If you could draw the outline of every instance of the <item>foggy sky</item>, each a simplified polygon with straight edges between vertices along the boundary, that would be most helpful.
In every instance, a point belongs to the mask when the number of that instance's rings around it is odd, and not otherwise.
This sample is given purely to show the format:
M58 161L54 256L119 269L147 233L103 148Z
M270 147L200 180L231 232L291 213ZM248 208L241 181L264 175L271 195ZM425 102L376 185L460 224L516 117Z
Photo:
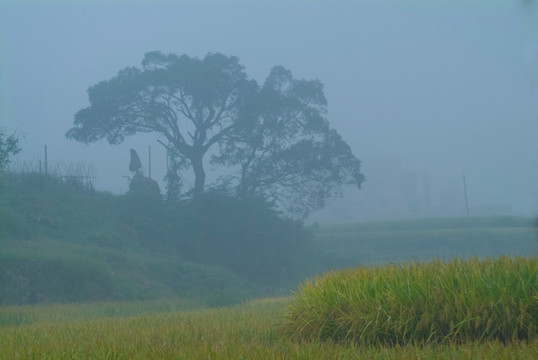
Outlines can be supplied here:
M18 161L36 161L42 158L44 144L48 147L49 163L86 162L96 167L96 189L120 193L126 192L130 148L136 148L146 168L148 145L152 146L152 177L160 181L165 174L164 153L151 135L135 136L118 146L109 145L105 140L88 145L65 139L64 133L72 127L75 112L88 106L87 89L98 82L109 79L126 66L139 66L144 54L153 50L203 57L210 51L237 56L249 76L261 83L274 65L282 65L291 70L296 78L319 79L324 83L328 104L328 120L350 145L355 155L362 161L366 180L362 192L369 191L368 169L375 166L375 159L396 157L405 171L427 173L431 180L432 202L436 202L441 192L461 184L462 174L466 175L470 206L506 204L514 215L534 216L538 214L538 3L520 0L476 1L185 1L4 1L0 4L0 126L24 139ZM336 218L326 214L330 220L361 221L352 212ZM346 192L347 196L360 201L360 195ZM339 207L336 201L329 209Z

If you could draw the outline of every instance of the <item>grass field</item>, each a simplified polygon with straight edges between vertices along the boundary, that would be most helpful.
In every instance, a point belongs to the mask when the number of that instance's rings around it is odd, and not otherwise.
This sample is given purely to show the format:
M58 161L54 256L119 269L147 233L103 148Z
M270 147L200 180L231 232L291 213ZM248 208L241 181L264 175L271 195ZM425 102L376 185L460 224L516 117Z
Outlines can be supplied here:
M36 310L32 307L2 309L4 311L24 311L35 312L35 321L32 325L4 326L0 329L0 359L142 359L158 358L163 359L419 359L535 359L538 354L538 343L536 339L528 343L512 343L504 346L501 342L471 343L460 345L378 347L374 346L357 346L351 343L317 342L298 341L289 336L285 329L284 320L288 305L293 298L268 298L254 301L228 308L179 311L174 310L155 313L114 317L102 317L103 309L110 308L108 304L90 305L90 310L83 304L73 305L68 316L53 308L59 318L53 319L44 313L48 311L47 305ZM134 306L131 304L117 304L118 309ZM145 303L139 303L135 306L142 311ZM87 315L91 320L84 320Z
M504 343L497 340L456 342L439 344L400 344L392 346L370 345L359 345L351 341L310 340L290 334L288 320L297 298L290 297L258 299L228 308L192 309L192 305L181 300L174 299L145 302L23 306L0 307L0 359L148 359L152 358L173 359L491 359L536 359L538 355L538 340L535 335L525 341L511 341ZM535 281L531 286L534 305L535 312L538 300Z
M366 266L391 262L426 260L434 258L449 259L454 257L465 258L472 256L485 257L494 257L502 255L538 256L538 230L536 222L527 218L504 216L486 217L439 218L408 220L399 220L362 223L324 224L317 226L315 234L316 263L320 263L326 268L338 269L360 265Z

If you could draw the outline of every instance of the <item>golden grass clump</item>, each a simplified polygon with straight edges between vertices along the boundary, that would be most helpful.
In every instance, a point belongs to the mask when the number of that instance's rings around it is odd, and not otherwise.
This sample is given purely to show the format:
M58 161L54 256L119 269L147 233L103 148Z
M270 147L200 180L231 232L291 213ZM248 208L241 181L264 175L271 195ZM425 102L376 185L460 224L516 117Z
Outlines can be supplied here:
M421 263L392 264L370 268L361 267L342 271L332 272L303 283L295 294L294 300L289 306L287 328L300 339L315 340L349 341L365 345L394 345L499 341L504 343L526 341L536 341L538 317L538 259L534 257L503 257L481 260L475 257L467 260L455 259L448 262L437 260Z

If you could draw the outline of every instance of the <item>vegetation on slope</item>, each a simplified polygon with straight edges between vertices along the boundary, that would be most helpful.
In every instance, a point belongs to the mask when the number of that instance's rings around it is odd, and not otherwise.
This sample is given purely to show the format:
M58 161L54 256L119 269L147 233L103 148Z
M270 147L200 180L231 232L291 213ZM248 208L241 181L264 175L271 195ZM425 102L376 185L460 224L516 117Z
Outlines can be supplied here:
M24 174L7 174L3 179L0 192L0 304L141 299L175 296L198 299L208 305L223 305L237 302L249 297L275 293L275 289L287 286L296 269L290 258L307 246L307 234L301 224L283 219L265 203L253 199L247 203L217 194L209 194L197 202L164 202L156 195L133 192L123 195L96 192L90 187L80 187L81 183L67 181L60 177L34 173Z
M227 305L253 297L286 294L305 278L333 269L415 259L428 259L434 256L495 256L501 254L536 254L536 228L528 219L508 218L434 219L356 224L322 225L306 230L301 223L284 219L265 202L254 197L240 201L220 193L209 193L197 202L179 201L165 202L158 196L134 191L121 195L93 191L91 185L75 179L29 172L22 174L6 174L0 183L0 304L148 299L175 296L193 299L207 305Z

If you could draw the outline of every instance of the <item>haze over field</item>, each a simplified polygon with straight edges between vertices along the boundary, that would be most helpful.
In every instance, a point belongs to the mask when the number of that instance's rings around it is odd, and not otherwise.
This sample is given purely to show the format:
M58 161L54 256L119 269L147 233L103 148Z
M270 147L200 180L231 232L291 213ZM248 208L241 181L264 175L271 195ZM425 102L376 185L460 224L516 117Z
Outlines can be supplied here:
M64 133L72 127L74 114L89 105L86 90L128 66L139 66L144 54L154 50L201 57L212 51L237 56L249 75L261 83L274 65L284 65L298 78L319 79L325 84L329 122L343 136L362 163L366 181L361 191L346 191L344 199L334 201L327 209L313 215L312 219L331 221L353 221L408 217L465 215L462 175L466 180L471 213L538 216L538 4L534 1L511 0L483 1L369 1L198 1L4 1L0 3L0 126L22 138L19 162L42 160L44 144L48 147L49 164L81 162L95 165L97 189L120 193L128 190L129 148L136 148L146 168L148 145L152 146L152 177L161 182L166 170L165 155L153 135L135 135L116 147L103 141L88 145L65 139Z

